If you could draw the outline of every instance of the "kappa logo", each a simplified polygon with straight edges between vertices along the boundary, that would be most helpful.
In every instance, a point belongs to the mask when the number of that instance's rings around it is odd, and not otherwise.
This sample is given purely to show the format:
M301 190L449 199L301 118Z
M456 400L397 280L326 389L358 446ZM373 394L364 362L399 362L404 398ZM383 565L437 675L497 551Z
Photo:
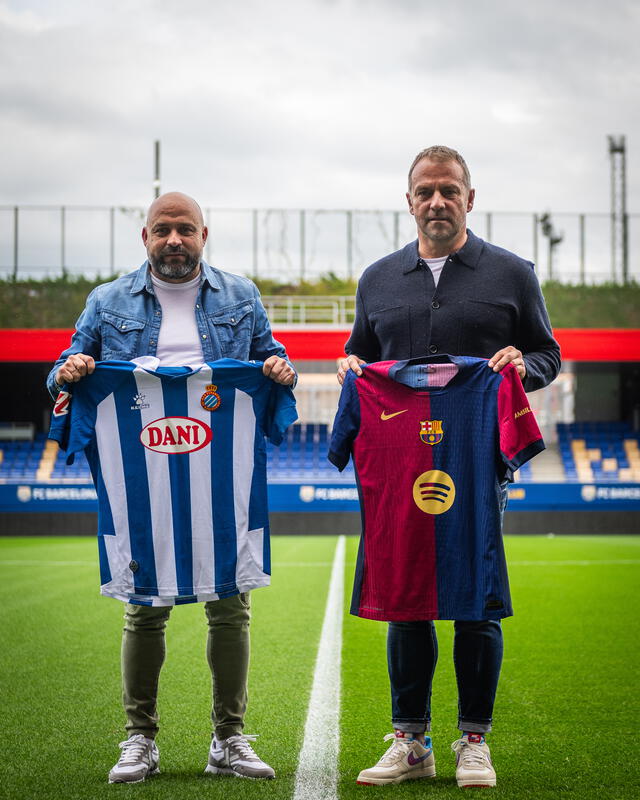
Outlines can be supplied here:
M71 398L71 394L66 391L60 391L54 404L53 415L57 417L65 415L69 413Z
M420 421L420 429L419 434L420 438L424 443L432 446L440 443L443 439L444 433L443 434L442 420L427 420L423 421Z
M405 409L400 411L389 413L385 411L381 412L380 419L384 421L390 419L406 412L409 409Z
M208 411L214 411L219 409L221 404L221 398L219 393L217 393L217 386L213 384L206 385L206 390L201 397L200 401L202 408Z
M165 454L188 453L197 451L207 446L212 438L212 432L209 426L197 419L188 417L164 417L147 424L140 434L140 441L144 447L152 451Z

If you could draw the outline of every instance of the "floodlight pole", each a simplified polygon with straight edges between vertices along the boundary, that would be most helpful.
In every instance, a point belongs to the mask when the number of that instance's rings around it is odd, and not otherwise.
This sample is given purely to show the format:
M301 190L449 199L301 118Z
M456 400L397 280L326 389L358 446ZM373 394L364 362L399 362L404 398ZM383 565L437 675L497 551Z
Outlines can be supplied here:
M624 135L617 136L609 135L608 139L611 168L611 264L612 278L615 282L620 273L623 285L628 282L628 218L626 208L626 144Z
M154 179L153 183L154 193L154 198L158 198L160 195L160 141L155 139L154 146Z

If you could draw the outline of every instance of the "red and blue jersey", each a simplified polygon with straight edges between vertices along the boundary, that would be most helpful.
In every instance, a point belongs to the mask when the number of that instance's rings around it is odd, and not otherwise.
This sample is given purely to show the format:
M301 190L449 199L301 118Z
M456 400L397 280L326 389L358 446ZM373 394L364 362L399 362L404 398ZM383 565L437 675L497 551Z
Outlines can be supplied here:
M545 448L516 369L511 364L496 374L482 358L438 356L406 361L389 361L363 365L362 377L347 372L333 429L329 458L341 471L353 457L361 505L362 529L351 608L352 614L373 620L404 621L440 619L472 620L499 619L513 614L502 538L501 519L504 484L516 469Z

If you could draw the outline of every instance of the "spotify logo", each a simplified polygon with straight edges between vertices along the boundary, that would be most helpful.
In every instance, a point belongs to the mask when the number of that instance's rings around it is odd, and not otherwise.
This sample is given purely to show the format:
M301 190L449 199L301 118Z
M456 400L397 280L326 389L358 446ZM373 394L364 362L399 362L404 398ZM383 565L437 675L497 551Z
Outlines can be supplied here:
M413 483L413 496L415 504L425 513L436 515L441 514L449 510L455 499L455 486L451 477L445 472L438 470L433 470L422 473Z

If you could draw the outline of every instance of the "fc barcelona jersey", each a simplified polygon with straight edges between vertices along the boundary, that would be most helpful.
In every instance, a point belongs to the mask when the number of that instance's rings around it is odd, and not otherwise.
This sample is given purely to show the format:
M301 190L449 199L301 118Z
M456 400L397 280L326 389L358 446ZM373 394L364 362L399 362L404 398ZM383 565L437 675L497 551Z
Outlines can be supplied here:
M362 530L351 608L352 614L373 620L404 621L442 619L470 620L499 619L513 614L501 530L501 502L505 481L511 479L512 472L545 448L516 369L511 364L495 374L481 358L436 356L406 361L379 362L362 366L362 377L347 372L333 429L329 458L341 471L352 457L356 473L362 514Z
M136 604L160 606L219 599L269 584L270 577L269 530L267 501L265 436L278 445L288 425L296 419L293 391L263 375L261 364L224 359L191 367L157 367L158 359L145 357L133 362L97 362L95 372L61 391L54 407L50 438L57 440L72 462L75 453L85 450L98 495L98 536L102 594Z

